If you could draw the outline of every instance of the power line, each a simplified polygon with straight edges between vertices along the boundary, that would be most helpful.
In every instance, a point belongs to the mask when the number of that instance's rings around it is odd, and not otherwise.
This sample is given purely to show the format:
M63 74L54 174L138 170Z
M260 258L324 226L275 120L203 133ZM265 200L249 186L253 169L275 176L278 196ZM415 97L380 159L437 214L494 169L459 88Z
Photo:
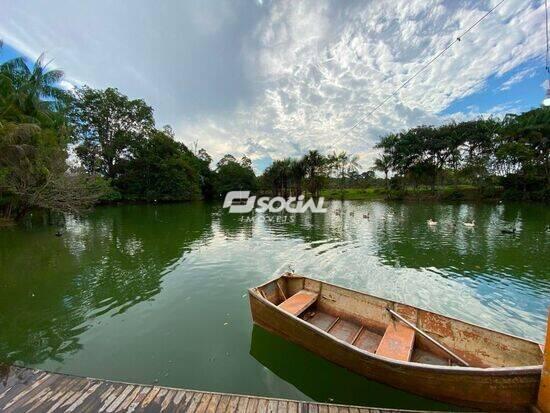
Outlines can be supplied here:
M455 39L435 56L431 59L408 79L369 112L357 121L354 125L350 127L338 141L340 141L344 138L367 118L377 111L379 109L388 101L404 88L415 78L433 63L455 44L461 41L464 36L466 35L502 4L506 0L502 0L498 3ZM547 15L547 68L550 77L550 68L548 62L548 13ZM546 3L549 0L545 0Z
M549 44L549 32L548 25L549 27L548 20L548 0L545 0L545 12L546 32L546 65L547 77L550 83L550 66L549 62L550 58L549 57L550 53ZM547 86L550 87L550 85Z

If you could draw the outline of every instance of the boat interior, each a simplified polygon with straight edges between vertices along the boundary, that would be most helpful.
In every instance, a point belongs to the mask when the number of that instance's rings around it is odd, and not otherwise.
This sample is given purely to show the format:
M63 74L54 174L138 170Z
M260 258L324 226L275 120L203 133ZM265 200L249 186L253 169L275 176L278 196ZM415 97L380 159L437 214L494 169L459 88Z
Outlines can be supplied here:
M413 307L378 298L304 277L286 275L254 289L264 298L288 313L299 318L336 338L364 351L398 361L431 365L487 368L492 367L505 367L534 366L542 364L543 354L541 346L533 342L490 330ZM390 310L398 314L393 316Z

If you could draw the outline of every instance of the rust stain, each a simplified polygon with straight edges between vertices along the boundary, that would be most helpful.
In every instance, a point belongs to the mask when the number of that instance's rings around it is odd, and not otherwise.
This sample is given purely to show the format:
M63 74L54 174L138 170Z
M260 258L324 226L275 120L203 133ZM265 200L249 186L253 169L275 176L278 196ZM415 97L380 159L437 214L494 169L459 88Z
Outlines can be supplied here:
M406 305L398 303L395 303L394 310L399 313L399 314L410 322L415 324L417 323L418 315L418 311L416 308Z
M475 332L467 330L463 330L461 333L461 335L465 338L469 340L478 340L481 338L480 335Z
M450 320L445 320L434 314L429 313L425 313L421 316L422 326L423 330L430 333L436 334L442 337L454 338L454 332L452 328Z

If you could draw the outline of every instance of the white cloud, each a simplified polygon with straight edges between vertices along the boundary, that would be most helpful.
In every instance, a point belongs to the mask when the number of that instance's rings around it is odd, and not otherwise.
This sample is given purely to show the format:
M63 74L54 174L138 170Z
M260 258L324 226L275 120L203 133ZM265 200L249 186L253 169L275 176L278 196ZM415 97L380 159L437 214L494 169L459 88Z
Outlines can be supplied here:
M248 50L264 90L252 108L231 114L231 119L219 119L231 133L225 136L233 143L223 142L226 149L235 145L242 151L247 150L241 133L252 137L264 150L255 149L253 157L295 155L314 147L328 150L335 147L362 154L365 165L371 164L374 153L373 147L380 135L424 123L439 123L449 118L436 115L456 99L481 90L485 80L492 75L502 75L537 54L542 34L533 30L533 23L543 18L541 5L532 4L527 7L519 2L509 2L516 6L499 9L402 91L350 133L346 131L438 52L487 11L491 3L471 3L469 7L457 10L448 2L420 2L403 2L390 8L387 3L379 2L347 7L336 11L333 3L301 2L298 8L289 3L277 3L258 26L257 36L261 39L261 47ZM492 114L500 116L517 108L515 103L495 106L490 112L472 111L456 114L455 118L466 118ZM182 126L178 129L187 134L186 127ZM521 76L529 76L531 72L526 70Z
M527 68L517 73L512 76L501 85L499 89L503 91L508 90L515 84L519 83L524 80L528 78L530 78L534 76L536 72L535 68Z
M437 123L446 119L438 114L458 98L480 91L490 76L501 76L542 53L544 10L540 1L508 0L404 89L350 133L345 132L462 32L496 4L496 0L476 1L411 0L354 2L325 1L279 2L165 2L160 5L147 2L83 2L34 0L23 3L0 0L0 8L7 11L0 16L0 38L32 56L45 49L68 74L68 82L78 78L97 87L116 86L132 97L142 97L155 108L158 124L171 123L185 142L190 143L196 140L217 158L229 151L238 155L246 152L255 160L300 154L312 148L327 150L335 148L362 154L365 163L370 163L375 153L373 147L380 135L424 123ZM531 74L521 72L513 76L518 81ZM475 116L474 109L456 116Z

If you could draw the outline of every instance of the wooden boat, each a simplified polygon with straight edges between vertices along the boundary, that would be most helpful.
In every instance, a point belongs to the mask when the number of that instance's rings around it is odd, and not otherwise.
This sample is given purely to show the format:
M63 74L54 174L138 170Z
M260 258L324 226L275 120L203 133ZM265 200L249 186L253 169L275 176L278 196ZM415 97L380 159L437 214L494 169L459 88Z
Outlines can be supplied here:
M249 290L250 306L254 323L358 374L419 395L452 404L488 410L523 411L536 402L543 361L542 346L535 342L495 331L408 305L380 298L295 274L286 273L275 279Z

